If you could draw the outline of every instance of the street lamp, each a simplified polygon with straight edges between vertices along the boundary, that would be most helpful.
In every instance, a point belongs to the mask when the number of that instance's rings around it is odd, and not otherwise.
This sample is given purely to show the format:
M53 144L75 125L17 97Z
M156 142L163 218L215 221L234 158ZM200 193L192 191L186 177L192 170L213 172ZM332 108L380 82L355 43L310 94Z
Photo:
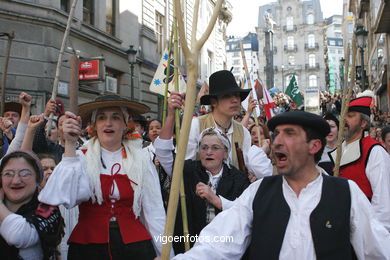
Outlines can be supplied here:
M358 27L355 33L357 40L357 44L360 49L361 53L361 77L362 89L363 91L366 89L365 84L365 78L364 59L364 49L366 46L367 37L368 33L363 27Z
M340 90L342 90L344 85L344 72L345 60L342 56L342 58L340 58L339 67L340 83Z
M130 75L131 79L130 83L131 91L131 100L134 100L134 80L133 82L134 74L134 64L136 64L136 59L137 49L135 49L133 45L130 45L129 49L126 52L128 56L128 61L130 65Z

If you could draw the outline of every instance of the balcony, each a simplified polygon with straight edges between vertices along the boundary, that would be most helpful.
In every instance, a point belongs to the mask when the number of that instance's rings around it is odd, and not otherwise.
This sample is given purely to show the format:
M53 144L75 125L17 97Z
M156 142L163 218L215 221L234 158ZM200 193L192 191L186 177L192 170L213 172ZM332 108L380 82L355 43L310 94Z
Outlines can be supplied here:
M305 43L305 50L307 51L311 50L315 50L318 51L319 49L319 44L317 43L313 44L315 45L311 44L310 45L307 43Z
M298 50L297 46L296 44L292 45L294 46L284 45L284 51L289 52L297 52Z
M288 26L287 25L283 26L284 33L285 32L295 32L297 31L297 27L296 25Z
M305 69L308 70L319 70L320 68L319 63L314 63L316 64L305 64Z

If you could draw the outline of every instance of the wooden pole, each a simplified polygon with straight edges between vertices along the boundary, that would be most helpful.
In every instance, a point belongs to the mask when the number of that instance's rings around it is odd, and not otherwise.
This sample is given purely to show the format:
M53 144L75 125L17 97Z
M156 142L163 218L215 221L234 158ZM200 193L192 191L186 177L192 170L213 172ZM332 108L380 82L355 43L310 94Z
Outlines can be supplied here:
M172 236L173 232L177 209L179 193L180 188L185 157L191 124L195 105L196 93L196 88L198 73L198 58L200 50L210 35L216 22L224 1L222 0L218 0L215 5L212 16L206 29L198 41L194 36L191 45L192 50L189 49L186 37L182 10L180 0L175 0L175 16L178 20L178 28L182 49L186 60L187 76L187 83L186 102L183 119L180 132L180 141L174 165L172 181L167 214L167 220L165 228L164 235L166 237ZM168 260L170 255L171 244L169 242L163 245L161 260ZM196 0L194 7L199 6L199 0ZM196 30L196 24L193 23L192 30ZM197 13L196 7L193 12Z
M241 53L242 58L245 72L248 84L248 88L251 89L250 96L253 100L253 90L252 88L250 76L246 60L245 53L243 47L242 41L240 41L240 45ZM256 107L253 112L254 114L255 123L257 136L258 136L259 144L261 147L262 138L261 140L260 128L258 120L258 116L257 114ZM259 102L258 100L255 101Z
M179 48L177 28L177 20L175 16L174 18L174 56L174 81L175 91L179 93L179 78L178 76L179 72L178 67L179 69ZM189 232L188 227L188 221L186 203L186 199L184 181L182 177L181 179L180 196L181 208L183 228L183 233L184 237L188 237ZM180 113L179 109L175 109L175 125L176 141L178 145L180 142ZM190 245L189 240L186 239L184 243L185 251L187 251L190 249Z
M79 79L79 61L78 56L74 55L71 57L70 66L70 72L71 72L69 96L70 107L70 111L75 114L77 114L78 102Z
M355 84L355 70L356 58L357 50L356 37L354 34L352 41L352 64L350 68L349 64L350 50L350 45L348 45L347 54L345 58L345 67L344 71L345 77L343 87L343 91L342 110L340 116L338 139L336 158L335 166L334 171L334 176L339 176L341 158L342 154L342 146L344 135L345 121L345 117L348 111L349 102L351 98L352 90ZM347 89L348 76L350 72L350 77L351 79L349 87Z
M4 56L3 65L3 70L1 82L1 99L0 116L3 116L4 112L5 100L5 96L6 82L8 70L8 66L12 41L13 40L15 36L15 32L13 31L9 32L11 33L4 33L3 35L8 37L7 45Z
M169 84L170 70L171 56L173 41L173 36L174 24L172 24L172 28L168 47L168 54L167 69L165 77L166 79L165 90L164 97L162 121L162 126L166 125L165 124L167 113L167 108L168 92Z
M67 40L71 27L71 25L75 9L76 3L77 5L77 0L73 0L73 1L69 14L66 28L64 34L61 46L60 51L57 62L55 75L54 80L51 97L51 100L55 100L57 95L58 86L60 73L61 71L62 59L64 52ZM51 123L53 119L53 113L51 113L48 122L48 126L47 131L49 136L50 135L51 127Z

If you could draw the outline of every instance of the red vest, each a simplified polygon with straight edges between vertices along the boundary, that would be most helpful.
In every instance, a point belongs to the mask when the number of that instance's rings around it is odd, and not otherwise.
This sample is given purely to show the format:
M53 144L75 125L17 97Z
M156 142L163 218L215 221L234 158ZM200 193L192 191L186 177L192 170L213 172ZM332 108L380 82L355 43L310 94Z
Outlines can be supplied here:
M371 200L373 194L372 190L371 185L366 175L366 167L367 163L371 150L375 145L380 145L377 141L369 137L365 137L360 140L360 153L361 155L359 159L346 165L340 166L340 173L339 177L343 177L354 181L368 198Z
M142 223L135 216L132 210L134 196L134 192L130 184L130 181L127 175L120 174L110 175L100 174L101 187L104 201L101 205L94 203L90 200L82 203L79 206L79 216L78 223L73 230L68 242L69 243L89 244L96 243L109 243L109 223L111 218L115 217L119 225L119 227L122 237L123 243L127 244L139 241L149 240L151 237ZM113 187L113 183L114 179L120 194L120 199L112 201L109 197L110 191Z

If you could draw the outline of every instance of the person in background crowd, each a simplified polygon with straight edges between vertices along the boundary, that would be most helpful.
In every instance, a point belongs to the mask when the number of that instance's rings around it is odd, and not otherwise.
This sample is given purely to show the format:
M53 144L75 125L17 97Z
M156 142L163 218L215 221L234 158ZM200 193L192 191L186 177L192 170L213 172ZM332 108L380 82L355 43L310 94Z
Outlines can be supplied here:
M22 106L20 103L14 102L6 102L5 104L3 116L6 119L11 121L12 123L12 128L17 128L19 121L21 116Z
M184 188L186 196L186 201L189 235L194 236L199 235L200 231L211 222L214 217L222 211L232 206L234 200L248 187L249 183L247 176L229 163L229 151L232 147L226 135L216 128L212 127L202 131L198 150L198 160L186 160L184 166L183 174ZM168 102L168 114L166 119L166 123L155 143L157 157L170 176L172 175L173 161L174 159L173 152L175 148L173 142L173 133L175 118L174 119L175 108L181 108L180 102ZM182 215L179 204L178 212L176 218L175 235L183 235ZM183 242L174 244L175 253L179 253L184 252Z
M374 140L378 141L382 146L384 144L382 138L382 128L380 127L376 127L375 131L376 133L376 139Z
M43 179L41 183L40 184L40 188L43 189L46 184L49 177L50 177L54 170L57 164L53 155L49 154L38 154L38 158L39 158L43 168Z
M201 231L200 237L230 237L229 241L222 243L212 243L203 240L196 243L193 248L185 253L176 256L174 260L217 259L240 259L246 250L248 259L303 259L307 260L322 259L353 259L352 254L356 254L357 259L390 259L390 234L377 220L367 199L353 181L326 175L316 165L321 156L325 143L325 138L330 131L328 123L319 116L304 111L293 111L275 116L268 121L268 127L275 135L272 146L272 151L276 158L276 166L280 174L266 177L250 185L234 203L232 207L219 213L213 221Z
M326 138L326 145L318 165L324 169L329 175L333 175L333 172L334 164L329 156L328 152L332 151L337 148L338 135L339 125L339 121L335 115L331 113L328 112L322 117L326 120L330 127L330 131Z
M232 118L241 111L241 102L249 95L250 89L242 89L238 86L232 72L223 69L212 74L209 79L209 94L203 95L200 99L201 105L210 105L212 112L206 115L192 119L191 127L186 155L186 159L190 159L195 160L197 155L197 149L199 142L200 133L205 129L211 127L218 127L223 133L227 135L233 147L229 155L230 160L235 167L239 169L239 162L235 146L236 142L243 153L245 166L256 175L258 179L272 174L272 164L262 149L251 145L251 138L248 130ZM184 96L176 92L172 92L170 98L173 103L178 102L182 103Z
M5 156L1 162L0 169L1 178L0 201L0 251L1 259L8 260L21 259L36 260L45 259L43 260L53 259L57 253L56 248L60 242L63 234L63 222L59 209L55 207L44 204L38 202L38 187L43 177L42 167L37 157L30 152L21 150L13 152Z
M160 120L156 119L153 119L149 121L148 130L147 136L148 136L151 141L151 142L147 148L149 152L150 156L152 160L155 164L157 166L159 161L155 160L155 153L154 142L159 135L162 127L162 124Z
M57 119L53 119L51 129L48 137L47 135L47 137L50 141L54 143L58 143L59 141L58 127L58 123ZM48 122L46 122L45 127L44 129L47 134L48 132Z
M0 127L3 132L3 148L0 152L0 158L6 154L14 151L19 150L22 144L25 133L29 119L30 115L31 100L31 96L24 92L19 93L19 103L22 108L20 117L18 123L18 127L15 132L11 125L11 121L7 119L0 117Z
M342 147L342 154L340 164L340 172L339 176L355 181L360 188L370 201L377 219L381 221L390 232L390 158L384 148L375 140L368 136L364 137L363 132L370 128L370 113L371 115L370 105L372 101L371 97L363 96L352 100L349 104L348 112L345 118L346 125L345 134L345 140ZM336 162L337 150L330 152L331 161Z
M376 132L375 127L371 127L369 130L369 134L368 134L370 138L374 139L375 141L376 139Z
M59 139L56 143L51 140L52 136L48 138L45 130L48 120L47 120L51 113L56 110L56 101L49 99L46 105L45 110L43 114L45 119L42 123L38 128L34 137L33 144L33 151L38 154L43 153L49 153L55 155L56 162L60 162L62 158L64 151L64 135L62 129L62 125L65 118L64 114L59 116L57 119L58 125L57 131ZM53 133L49 134L54 136L56 130L52 129ZM52 122L52 128L56 124L53 120Z
M137 116L132 116L132 119L134 123L135 129L142 137L144 140L150 142L150 140L147 135L148 135L147 131L146 131L148 126L148 122L145 118L144 116L140 115L135 115Z
M62 127L65 140L65 152L62 160L57 166L39 196L40 201L57 205L63 205L67 208L79 207L79 220L69 239L68 259L152 259L161 252L162 243L151 238L163 234L165 221L165 214L158 184L157 174L146 150L142 148L142 138L126 140L129 115L142 114L149 110L148 106L114 95L105 95L96 98L93 102L86 103L79 106L79 117L68 111ZM88 142L86 147L76 152L76 146L81 130L81 119L86 123L90 122L92 137Z
M382 129L382 138L384 145L385 148L390 155L390 126L387 126Z

